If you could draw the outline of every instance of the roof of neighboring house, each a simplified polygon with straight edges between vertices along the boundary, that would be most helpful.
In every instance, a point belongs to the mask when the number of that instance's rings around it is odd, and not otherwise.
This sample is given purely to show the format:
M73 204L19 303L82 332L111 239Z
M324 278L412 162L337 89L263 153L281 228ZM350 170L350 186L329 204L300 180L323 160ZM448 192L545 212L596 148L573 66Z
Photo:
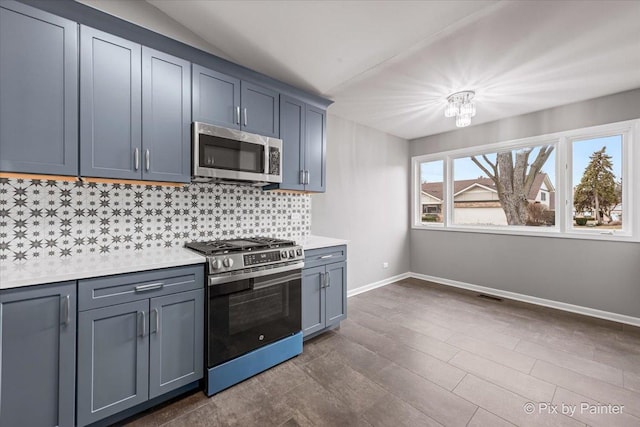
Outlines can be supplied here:
M475 179L461 180L454 181L454 186L453 193L457 194L465 190L474 186L480 185L493 191L497 191L495 183L490 178L480 177ZM421 186L422 191L441 200L443 199L443 182L431 182L429 183L423 183ZM531 200L535 199L543 183L547 177L547 173L539 173L538 172L527 198ZM549 180L547 184L550 191L555 191Z

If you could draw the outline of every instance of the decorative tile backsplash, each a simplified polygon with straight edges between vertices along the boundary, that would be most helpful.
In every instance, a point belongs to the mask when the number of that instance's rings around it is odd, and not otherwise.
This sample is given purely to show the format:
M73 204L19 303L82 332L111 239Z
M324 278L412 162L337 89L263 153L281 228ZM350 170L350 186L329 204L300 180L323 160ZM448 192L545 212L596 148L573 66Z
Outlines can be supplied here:
M141 250L152 247L182 246L185 242L255 236L259 235L299 240L310 234L311 217L310 196L303 194L267 192L251 187L216 184L191 184L180 187L122 184L113 184L0 178L0 260L15 261L48 256L70 256L77 253L109 253L121 250Z

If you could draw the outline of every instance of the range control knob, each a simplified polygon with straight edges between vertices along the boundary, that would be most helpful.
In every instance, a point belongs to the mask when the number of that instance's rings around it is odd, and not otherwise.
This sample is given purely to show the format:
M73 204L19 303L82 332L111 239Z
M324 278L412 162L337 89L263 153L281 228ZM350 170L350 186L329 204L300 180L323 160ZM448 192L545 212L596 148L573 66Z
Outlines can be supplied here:
M303 254L303 250L300 248L299 247L296 251L296 255L298 256L302 256Z
M225 258L223 261L223 265L228 268L232 267L233 265L233 259L229 258Z
M288 251L284 250L281 253L281 257L286 259L287 257L288 259Z
M212 268L215 270L222 268L222 261L218 259L214 260L213 260L211 264Z
M289 256L292 258L294 258L296 256L295 251L296 250L291 249L289 252Z

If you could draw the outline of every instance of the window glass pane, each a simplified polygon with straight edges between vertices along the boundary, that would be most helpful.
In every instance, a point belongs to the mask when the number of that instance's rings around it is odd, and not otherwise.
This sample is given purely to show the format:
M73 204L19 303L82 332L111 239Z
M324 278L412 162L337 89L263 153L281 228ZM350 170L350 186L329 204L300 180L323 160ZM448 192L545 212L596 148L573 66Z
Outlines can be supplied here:
M453 222L459 225L520 226L542 227L555 225L555 145L543 145L454 159Z
M591 229L606 230L622 229L625 218L622 201L623 184L622 179L622 134L603 137L574 141L572 147L573 156L572 160L573 218L573 228L585 230Z
M419 215L422 224L442 223L444 216L444 187L443 160L427 162L420 163L420 171L421 187Z

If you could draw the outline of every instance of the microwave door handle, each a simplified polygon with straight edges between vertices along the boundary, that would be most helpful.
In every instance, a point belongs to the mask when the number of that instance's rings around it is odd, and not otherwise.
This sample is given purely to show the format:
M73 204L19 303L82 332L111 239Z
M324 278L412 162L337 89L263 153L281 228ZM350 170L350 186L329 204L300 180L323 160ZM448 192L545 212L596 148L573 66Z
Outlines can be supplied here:
M268 143L264 145L264 164L263 173L267 175L270 174L271 169L270 166L269 155L270 147Z

